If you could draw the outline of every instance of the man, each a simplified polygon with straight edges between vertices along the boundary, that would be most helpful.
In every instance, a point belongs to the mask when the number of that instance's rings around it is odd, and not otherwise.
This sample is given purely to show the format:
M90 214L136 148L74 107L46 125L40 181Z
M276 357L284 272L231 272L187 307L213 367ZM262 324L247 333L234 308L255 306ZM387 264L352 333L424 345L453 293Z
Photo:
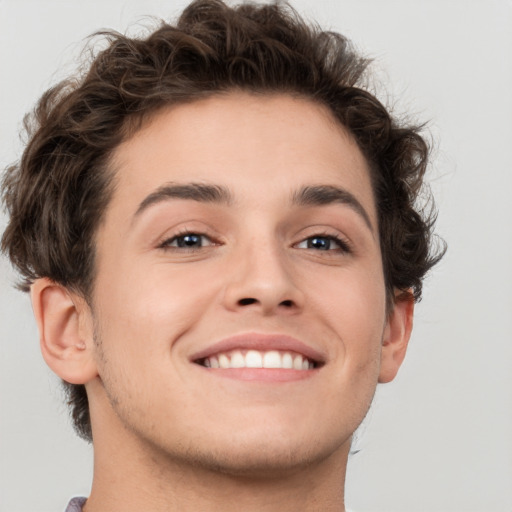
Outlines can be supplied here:
M1 245L23 276L22 288L30 291L45 361L67 386L77 433L93 443L95 459L94 479L90 498L74 500L67 510L102 511L284 511L344 511L343 485L352 434L369 408L377 383L392 381L403 361L412 327L413 305L420 298L422 278L440 257L430 250L431 222L414 208L427 162L427 147L416 128L399 125L373 96L359 86L366 65L343 37L308 26L286 7L244 5L233 9L216 0L192 2L175 26L164 25L142 41L111 34L109 47L97 56L84 78L60 84L45 94L38 105L31 138L19 164L7 170L2 192L10 217Z

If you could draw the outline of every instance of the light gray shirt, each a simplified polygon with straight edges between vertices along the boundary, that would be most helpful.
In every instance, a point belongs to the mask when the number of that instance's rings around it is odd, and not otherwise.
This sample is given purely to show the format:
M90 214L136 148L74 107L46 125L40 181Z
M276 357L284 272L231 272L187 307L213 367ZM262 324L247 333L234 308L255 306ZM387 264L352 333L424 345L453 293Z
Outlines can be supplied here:
M74 497L69 503L65 511L66 512L82 512L82 507L85 503L86 502L86 498L82 497ZM350 512L347 508L345 512Z
M87 498L83 497L74 497L69 503L65 511L66 512L82 512L82 507L85 503Z

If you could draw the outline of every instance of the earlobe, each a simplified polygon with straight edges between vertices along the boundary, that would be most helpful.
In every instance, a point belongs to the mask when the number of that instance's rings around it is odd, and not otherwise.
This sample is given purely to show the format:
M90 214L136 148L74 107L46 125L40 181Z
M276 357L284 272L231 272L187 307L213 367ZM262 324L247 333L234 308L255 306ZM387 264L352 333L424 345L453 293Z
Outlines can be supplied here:
M31 299L40 337L40 344L43 357L50 368L62 379L72 384L85 384L94 378L97 374L93 353L94 347L90 313L89 309L83 300L78 305L78 298L74 296L64 287L46 278L36 279L31 288Z
M405 357L413 325L414 299L412 294L408 297L401 296L395 303L394 307L388 318L384 332L381 353L381 364L379 378L379 383L384 383L392 381L395 377Z

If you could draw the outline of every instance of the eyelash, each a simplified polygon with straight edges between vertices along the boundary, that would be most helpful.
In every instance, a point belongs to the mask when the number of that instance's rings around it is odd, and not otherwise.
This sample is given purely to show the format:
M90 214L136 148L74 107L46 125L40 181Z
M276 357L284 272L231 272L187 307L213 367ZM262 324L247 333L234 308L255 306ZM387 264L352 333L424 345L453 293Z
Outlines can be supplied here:
M327 233L323 233L316 233L304 239L300 242L296 246L315 239L323 239L329 242L333 242L338 245L338 248L332 249L314 251L316 252L331 252L350 254L352 253L352 248L350 242L346 239L339 236ZM314 249L310 247L300 248L314 250Z
M179 232L170 238L167 238L159 244L158 248L166 250L174 250L195 251L203 248L212 246L219 245L212 237L204 233L199 232L190 230L184 230ZM208 239L211 243L205 246L202 245L198 247L186 247L172 246L171 244L188 236L190 237L194 236Z
M205 233L189 230L184 230L171 237L164 240L159 244L158 248L165 250L195 251L220 244L210 236ZM345 239L339 236L326 233L315 233L315 234L305 238L293 246L300 249L311 250L315 252L332 252L350 254L352 253L351 244ZM207 245L202 245L198 247L192 246L173 246L172 243L179 243L178 240L188 236L191 237L206 238L211 242ZM334 249L329 248L325 250L317 249L317 250L311 247L297 247L301 244L306 243L314 239L323 239L329 242L333 242L339 247Z

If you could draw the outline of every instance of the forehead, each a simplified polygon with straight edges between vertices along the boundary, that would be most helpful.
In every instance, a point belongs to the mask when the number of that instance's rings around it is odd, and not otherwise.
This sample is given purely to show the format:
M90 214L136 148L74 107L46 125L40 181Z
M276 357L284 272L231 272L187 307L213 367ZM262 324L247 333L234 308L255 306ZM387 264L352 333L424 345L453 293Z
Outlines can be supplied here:
M290 195L301 187L313 184L330 184L348 189L368 210L370 217L376 217L367 162L351 136L326 107L310 100L283 95L259 95L243 93L229 93L190 103L163 108L134 135L115 150L112 160L117 184L109 210L124 211L123 215L133 214L146 196L166 183L207 182L233 189L235 199L243 203L266 203L279 193Z

